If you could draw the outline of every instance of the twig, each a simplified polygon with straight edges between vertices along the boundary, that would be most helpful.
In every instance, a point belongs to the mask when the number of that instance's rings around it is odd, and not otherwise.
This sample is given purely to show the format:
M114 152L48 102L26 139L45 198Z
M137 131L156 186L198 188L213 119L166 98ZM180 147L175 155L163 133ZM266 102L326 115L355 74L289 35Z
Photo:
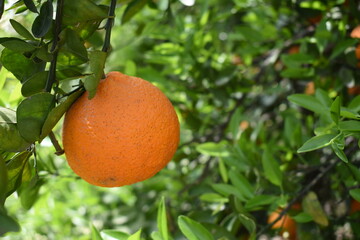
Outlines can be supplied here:
M108 52L110 48L110 44L111 32L112 27L114 23L115 13L116 4L116 0L111 0L108 16L109 14L108 19L105 26L106 31L105 35L104 44L102 50L104 52Z
M56 150L55 154L59 156L63 154L64 154L65 151L62 149L57 140L53 132L52 131L49 133L49 137L52 143Z
M55 26L54 31L54 37L51 49L50 51L53 53L53 58L50 64L49 72L45 88L46 92L50 92L53 84L55 82L56 78L56 69L58 53L59 47L58 49L57 43L58 45L59 36L61 29L63 13L64 0L58 0L56 12Z
M292 199L284 209L280 212L278 216L275 220L264 227L258 232L256 238L257 238L268 229L272 227L275 223L282 219L283 216L291 209L292 205L296 203L303 196L309 191L310 191L313 186L317 184L328 172L340 162L340 160L336 159L331 163L320 173L304 188Z

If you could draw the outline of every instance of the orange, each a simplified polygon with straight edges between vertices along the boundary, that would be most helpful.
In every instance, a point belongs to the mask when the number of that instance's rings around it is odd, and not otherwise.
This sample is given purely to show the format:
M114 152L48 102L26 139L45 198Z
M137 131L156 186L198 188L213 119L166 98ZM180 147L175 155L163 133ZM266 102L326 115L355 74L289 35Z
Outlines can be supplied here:
M139 78L128 76L118 72L110 72L99 84L94 98L89 101L87 93L83 94L71 107L66 113L63 128L63 145L68 163L75 173L91 184L106 187L115 187L132 184L150 178L166 166L175 153L179 142L179 122L175 111L170 101L160 90L149 82Z
M297 232L296 226L296 222L287 214L286 213L283 217L272 226L272 229L281 229L280 232L282 235L284 232L288 232L289 236L287 239L294 240L292 239L296 239L296 230ZM268 223L272 223L279 215L281 211L281 209L277 210L279 211L275 211L271 213L270 214L268 218Z
M350 35L352 39L353 38L360 38L360 25L359 25L353 29Z
M315 84L312 80L310 83L309 81L306 85L304 93L305 91L305 94L310 95L314 95L315 93Z
M353 200L351 201L350 212L351 214L356 212L360 211L360 202L356 201L357 200Z

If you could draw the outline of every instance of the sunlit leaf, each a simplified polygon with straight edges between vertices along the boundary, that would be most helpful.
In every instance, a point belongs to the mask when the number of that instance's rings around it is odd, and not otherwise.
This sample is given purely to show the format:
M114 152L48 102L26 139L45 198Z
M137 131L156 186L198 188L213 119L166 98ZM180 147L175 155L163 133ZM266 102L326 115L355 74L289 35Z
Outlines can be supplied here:
M31 33L20 23L13 19L10 19L10 22L15 31L20 35L26 39L31 40L35 40L35 39ZM29 1L33 2L30 0L29 0Z
M308 95L304 94L293 94L288 97L288 100L305 108L316 113L320 113L319 114L323 113L327 110L325 106L318 100L313 96Z
M338 135L334 134L325 134L323 135L315 136L310 139L304 143L302 147L301 147L296 151L299 153L307 152L322 148L323 148L331 144L331 141Z
M187 239L192 240L214 240L213 236L203 225L196 221L186 216L179 216L178 219L179 229L180 227L181 232L185 235Z
M135 233L128 237L127 240L141 240L141 234L142 230L141 229L139 230Z
M91 239L94 240L103 240L103 239L100 234L100 233L94 225L91 225Z
M157 223L159 232L162 239L163 240L169 240L169 236L167 223L167 219L165 202L165 198L163 197L161 200L161 201L158 208L157 219Z
M327 217L323 209L321 204L318 199L317 195L313 192L309 192L304 198L302 204L303 210L312 217L313 221L325 227L328 226L329 222Z
M115 230L105 229L107 230L103 230L100 232L106 236L108 236L118 240L127 240L129 236L129 234L119 231Z
M212 142L208 142L206 143L200 144L196 146L196 150L201 153L205 155L217 157L226 157L230 154L224 142L216 143Z
M337 124L339 123L340 113L340 109L341 105L340 101L340 97L338 96L334 101L331 106L330 109L331 117L333 121Z

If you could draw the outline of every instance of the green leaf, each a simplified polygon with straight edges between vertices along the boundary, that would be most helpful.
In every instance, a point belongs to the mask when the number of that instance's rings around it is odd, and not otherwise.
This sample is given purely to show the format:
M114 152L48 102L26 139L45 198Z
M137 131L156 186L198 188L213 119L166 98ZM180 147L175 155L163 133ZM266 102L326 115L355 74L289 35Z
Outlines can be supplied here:
M320 101L313 96L308 95L304 94L294 94L290 96L289 95L288 100L302 107L319 114L323 113L328 110L327 109Z
M289 54L283 55L281 57L282 62L287 66L290 68L299 67L304 64L312 64L315 60L316 59L312 56L305 53L297 53L293 54Z
M228 150L225 142L213 143L215 142L206 142L208 143L199 144L196 146L196 150L200 153L204 155L218 157L228 157L230 154Z
M325 134L323 135L315 136L310 139L303 144L303 146L298 149L297 152L300 153L312 151L318 149L323 148L331 144L332 140L338 135L334 134Z
M315 92L315 97L322 105L326 107L326 111L328 106L329 107L330 107L332 103L332 101L330 97L329 98L329 93L326 91L320 88L317 88Z
M343 107L341 107L340 116L344 118L359 120L360 120L360 115L355 111L351 109Z
M40 71L43 71L45 67L45 63L44 62L36 63L22 54L11 50L7 48L5 48L2 52L0 60L4 67L12 73L18 79L22 82L23 82L36 73Z
M27 9L29 9L31 12L38 13L37 9L33 1L34 0L23 0L25 5L26 5Z
M265 177L273 184L281 187L282 185L282 181L283 177L282 172L281 172L279 163L277 161L272 155L268 149L265 149L265 150L262 156L262 164L264 171Z
M302 68L298 67L300 68L286 68L285 70L281 71L281 76L285 78L309 78L314 76L315 75L315 71L314 68Z
M254 193L255 189L254 188L244 176L237 171L233 169L232 168L229 172L229 177L232 183L245 197L249 199L254 197Z
M291 217L293 219L297 222L302 223L310 222L314 220L313 219L312 216L307 213L303 212L300 213L296 215Z
M7 164L8 177L7 192L6 197L7 197L17 190L20 185L22 184L23 180L23 172L25 168L25 167L28 163L28 159L29 159L32 153L27 151L25 151L14 156Z
M348 159L343 150L344 149L340 149L338 145L336 143L332 143L331 146L336 155L340 158L343 162L348 163L349 160Z
M16 232L20 231L20 227L18 223L12 218L5 213L6 212L0 209L0 224L1 222L0 229L0 236L4 236L5 233L12 232Z
M40 38L45 36L49 30L52 25L53 13L53 8L52 1L48 0L42 4L39 15L36 17L33 23L32 28L32 32L35 37Z
M21 24L13 19L10 19L10 22L15 31L21 36L25 38L26 39L35 41L35 39L31 33ZM31 2L33 1L29 0L27 1L31 1Z
M84 91L80 90L73 93L63 102L51 110L47 116L42 128L40 138L40 140L44 139L52 130L59 121L64 114L78 98L82 95L83 92Z
M359 112L360 110L360 95L357 96L349 103L348 108L356 112Z
M341 121L339 124L339 129L342 131L356 132L360 131L360 121L350 120L346 121Z
M84 41L82 40L78 34L78 33L71 29L68 28L61 32L60 37L60 45L61 45L58 56L58 64L61 65L70 66L74 66L79 65L85 63L89 60L88 57L88 53L84 45Z
M0 20L2 16L4 11L5 4L5 0L0 0Z
M350 47L355 45L355 43L359 40L355 39L344 39L342 40L337 42L334 48L333 49L331 56L330 55L329 60L331 60L338 56L339 55L345 52L346 49Z
M34 51L37 48L31 44L19 39L12 39L14 40L5 41L1 43L4 47L9 49L15 52L19 52L21 53Z
M94 240L103 240L103 239L100 234L96 227L93 225L91 225L91 239Z
M336 98L332 104L330 108L330 112L332 120L337 124L339 123L340 113L340 109L341 105L340 101L340 97L339 96L337 97Z
M158 229L160 233L162 240L169 240L169 236L167 222L167 217L166 213L165 200L163 196L159 205L157 217L157 221Z
M139 230L135 233L127 238L127 240L141 240L141 234L142 230L141 229Z
M23 138L29 142L34 142L40 140L41 132L46 119L50 111L54 108L55 100L54 96L49 93L38 93L22 101L19 105L17 109L17 121L18 127L20 134Z
M97 21L102 20L108 17L107 10L106 8L103 8L96 5L93 1L89 0L79 0L75 1L69 0L65 0L64 2L63 15L63 24L65 25L72 26L76 26L84 22L91 21Z
M217 202L224 203L229 201L230 200L226 197L224 197L216 193L205 193L201 195L200 198L201 201L210 202Z
M51 62L53 58L53 54L48 51L48 44L45 44L43 45L35 51L35 56L40 59L44 61L45 62Z
M96 93L97 87L101 79L103 78L104 74L105 60L106 62L107 53L100 51L91 51L89 54L89 62L90 66L91 74L83 78L84 86L85 88L88 92L88 99L92 99L95 95Z
M258 195L253 198L247 201L245 205L245 209L249 211L254 211L259 210L265 206L267 205L271 205L272 204L278 200L278 198L277 196L265 195Z
M126 8L123 14L121 23L124 24L130 20L136 14L146 5L148 1L146 0L134 0L130 2Z
M360 189L351 189L349 192L352 198L359 202L360 202Z
M255 233L256 229L256 224L254 220L250 215L246 215L246 214L241 213L237 215L239 220L248 231L248 232L252 234L253 233Z
M227 183L228 181L228 172L226 168L226 164L225 166L223 159L222 161L222 158L219 158L218 162L219 168L219 172L222 179L224 183Z
M233 195L235 196L241 201L246 201L246 199L242 193L235 187L229 184L212 184L211 186L214 190L223 195L226 197L230 197L228 196Z
M25 209L29 210L34 204L37 200L39 196L39 191L42 185L45 183L43 179L39 179L38 176L35 175L31 180L30 182L23 183L21 187L18 189L22 207Z
M192 240L214 240L214 238L212 234L201 224L200 223L185 216L179 216L178 219L178 224L181 231L185 236L187 239Z
M5 164L5 160L3 159L1 155L0 156L0 193L0 209L3 205L4 207L5 200L7 196L8 177L7 169Z
M22 95L26 97L28 97L35 94L40 92L44 92L48 76L48 71L43 71L35 74L25 81L22 86L21 91Z
M354 165L350 163L348 163L344 166L347 166L350 172L351 176L353 176L354 179L359 183L360 183L360 173L359 168Z
M115 230L104 230L100 232L105 235L113 238L119 240L127 240L129 236L129 234Z
M24 140L21 136L18 130L16 118L16 112L10 109L0 107L0 150L4 151L15 152L19 152L24 150L30 146L30 143Z
M317 195L313 192L309 192L304 198L302 204L303 210L312 217L313 221L325 227L329 225L329 222L327 217L318 199Z

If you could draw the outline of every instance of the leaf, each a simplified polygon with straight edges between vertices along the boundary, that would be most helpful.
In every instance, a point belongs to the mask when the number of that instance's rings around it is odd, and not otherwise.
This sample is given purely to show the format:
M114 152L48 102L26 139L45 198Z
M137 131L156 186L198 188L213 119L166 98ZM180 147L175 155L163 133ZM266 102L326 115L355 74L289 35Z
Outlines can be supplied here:
M4 151L15 152L19 152L24 150L30 146L30 143L24 140L21 136L18 130L17 125L16 116L16 112L10 109L0 107L0 150Z
M59 121L64 114L76 100L80 97L83 92L84 91L80 90L73 93L63 102L51 110L47 116L42 128L40 138L40 140L44 139L52 130Z
M53 14L53 8L52 1L48 0L42 4L39 15L36 17L33 23L32 28L32 32L35 37L40 38L44 37L46 35L50 28L52 24Z
M22 86L21 91L22 95L26 97L28 97L35 94L40 92L44 92L48 76L48 71L43 71L35 74L25 81Z
M127 240L141 240L141 234L142 230L141 229L139 230L135 233L127 238Z
M126 8L123 14L121 23L124 24L127 22L146 5L148 1L146 0L134 0L130 2Z
M298 67L300 68L286 68L285 70L281 71L281 76L285 78L309 78L314 76L315 75L315 71L314 68L302 68Z
M261 209L263 206L273 204L276 200L277 202L278 198L277 196L267 195L258 195L253 198L247 201L245 205L245 209L249 211L255 211Z
M337 144L333 143L332 142L331 146L336 155L340 158L343 162L348 163L349 161L343 150L344 149L340 149Z
M60 37L60 45L61 45L58 56L58 64L61 65L70 66L74 66L79 65L85 63L89 60L88 57L88 53L84 45L84 41L79 37L78 33L71 29L68 28L61 32Z
M87 76L83 79L85 89L88 91L88 99L92 99L95 95L96 93L97 87L101 79L103 78L104 74L105 60L106 62L107 53L100 51L91 51L89 54L89 62L90 66L91 74Z
M218 157L228 157L230 154L228 150L225 142L213 143L215 142L208 142L206 143L199 144L196 146L196 150L200 153L204 155Z
M299 67L304 64L311 64L314 62L315 58L312 56L305 53L297 53L293 54L285 54L281 56L281 61L287 66L292 68L295 67Z
M5 163L5 161L2 157L0 154L0 190L0 209L3 205L4 207L5 200L7 196L7 195L8 175L7 170Z
M25 5L26 5L27 9L29 9L31 12L38 13L38 11L33 1L34 0L23 0Z
M341 121L339 124L339 128L341 131L358 132L360 131L360 121L350 120L346 121Z
M323 135L315 136L310 139L303 144L303 146L298 149L297 152L300 153L312 151L318 149L323 148L331 144L332 140L338 135L334 134L325 134Z
M20 227L18 223L12 218L6 214L3 210L0 209L0 224L1 222L0 229L0 236L4 236L5 233L12 232L16 232L20 231Z
M104 230L100 232L107 236L111 237L118 240L127 240L127 239L129 236L129 234L115 230Z
M99 232L94 225L91 225L91 239L94 240L103 240L103 239L100 234Z
M302 223L310 222L314 220L313 219L312 216L307 213L303 212L300 213L296 215L291 217L293 219L297 222Z
M330 112L332 120L338 125L340 116L340 109L341 105L340 101L340 97L339 96L337 97L336 98L332 104L330 108Z
M262 164L264 171L265 176L269 181L275 185L280 186L282 186L282 176L283 178L282 172L281 172L279 163L276 160L272 155L268 149L265 149L265 150L262 156Z
M229 195L233 195L236 197L241 201L246 201L246 199L242 193L235 187L229 184L212 184L211 186L214 190L223 195L227 197L231 196Z
M34 176L30 182L23 183L19 190L19 194L21 202L22 207L27 210L29 210L34 204L38 198L40 187L45 183L43 179L39 179L38 176Z
M54 96L49 93L40 93L33 95L22 101L19 105L17 109L17 119L18 127L20 134L23 138L29 142L34 142L40 140L41 132L46 119L50 111L54 108L55 100Z
M8 180L6 197L7 197L17 190L20 185L22 184L23 178L23 172L25 168L26 164L28 164L28 160L30 157L32 153L27 151L25 151L14 156L7 164Z
M37 48L31 44L19 39L13 39L11 40L2 42L1 44L6 48L7 48L15 52L19 52L21 53L34 51Z
M191 219L188 217L182 215L178 217L178 224L181 231L185 236L187 238L190 240L214 240L213 236L203 225L196 221Z
M360 183L360 173L359 168L354 165L350 163L348 163L344 166L347 166L349 170L352 177L359 183Z
M255 191L253 187L245 177L237 171L236 171L233 169L232 168L229 172L229 177L232 183L245 197L249 199L254 197L254 191Z
M356 112L359 112L360 110L360 95L357 96L349 103L348 108Z
M288 100L296 104L300 105L300 106L316 113L321 114L328 110L327 109L320 101L313 96L308 95L304 94L293 94L288 97Z
M5 4L5 0L0 0L0 20L2 16L4 11Z
M359 202L360 202L360 189L351 189L349 192L352 198Z
M345 52L346 49L350 47L355 45L355 43L359 40L355 39L344 39L342 40L337 42L334 48L333 49L331 56L330 55L329 60L331 60L338 56L339 55Z
M169 240L169 236L167 222L166 209L165 204L165 200L163 196L159 205L157 217L157 221L158 229L160 233L162 240Z
M329 93L326 91L320 88L317 88L315 92L315 97L322 105L326 107L326 109L331 106L332 102L332 101L329 96Z
M22 54L11 50L7 48L5 48L2 52L1 57L0 59L3 66L12 73L18 79L22 82L26 80L34 74L40 71L43 71L45 67L45 63L44 62L36 63Z
M248 231L248 232L252 234L253 233L255 233L256 229L256 224L254 220L254 219L249 216L245 214L240 213L239 215L238 213L238 218L243 225Z
M108 17L107 10L107 9L97 6L93 1L87 0L79 0L75 1L71 0L65 0L64 2L63 15L63 23L64 25L73 26L78 26L76 25L83 23L81 22L93 21L97 21L102 20Z
M31 33L21 24L13 19L10 19L10 22L15 31L21 36L25 38L26 39L35 41L35 39ZM29 1L33 2L31 0Z
M325 227L329 225L328 219L318 199L316 194L313 192L309 192L304 198L302 204L302 205L304 212L310 215L316 223L320 224L320 225Z
M205 193L201 195L200 198L201 201L210 202L218 202L222 203L227 202L230 200L226 197L224 197L216 193Z

